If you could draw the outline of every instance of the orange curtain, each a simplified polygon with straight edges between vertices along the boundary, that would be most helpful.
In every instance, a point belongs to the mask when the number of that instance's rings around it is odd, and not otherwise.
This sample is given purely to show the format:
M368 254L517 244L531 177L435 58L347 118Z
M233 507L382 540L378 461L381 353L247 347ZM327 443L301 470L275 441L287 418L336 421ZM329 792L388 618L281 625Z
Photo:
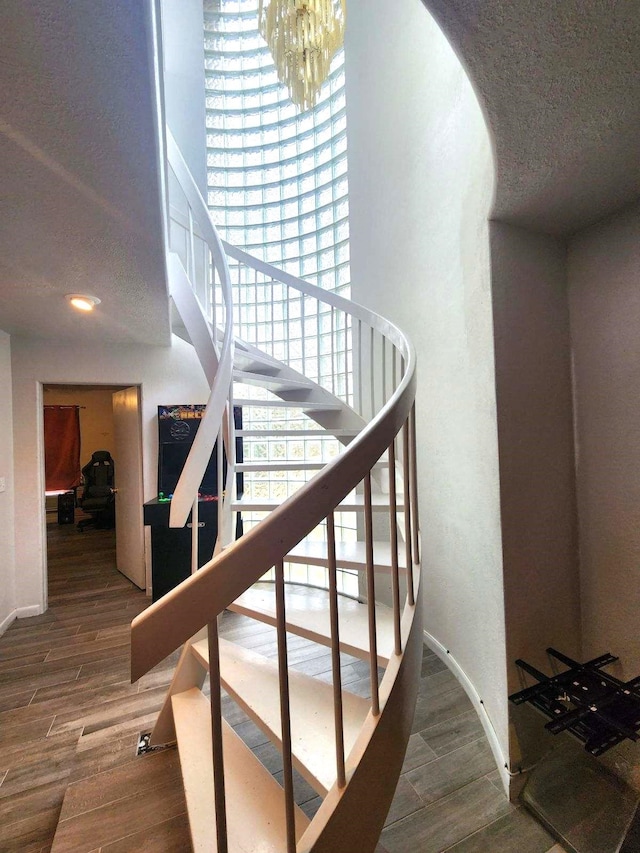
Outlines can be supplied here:
M46 491L74 489L81 481L80 456L80 426L78 406L66 406L46 405L44 409L45 467Z

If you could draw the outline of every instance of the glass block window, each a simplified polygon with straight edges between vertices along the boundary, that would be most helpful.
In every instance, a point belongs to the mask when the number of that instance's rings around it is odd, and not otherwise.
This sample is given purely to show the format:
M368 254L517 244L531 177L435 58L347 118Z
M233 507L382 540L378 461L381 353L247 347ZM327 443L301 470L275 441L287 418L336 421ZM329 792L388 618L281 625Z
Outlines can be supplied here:
M272 56L257 27L257 0L205 0L205 84L207 135L208 203L224 239L321 287L349 294L347 150L343 51L337 53L315 108L299 113L288 98L287 89L278 82Z

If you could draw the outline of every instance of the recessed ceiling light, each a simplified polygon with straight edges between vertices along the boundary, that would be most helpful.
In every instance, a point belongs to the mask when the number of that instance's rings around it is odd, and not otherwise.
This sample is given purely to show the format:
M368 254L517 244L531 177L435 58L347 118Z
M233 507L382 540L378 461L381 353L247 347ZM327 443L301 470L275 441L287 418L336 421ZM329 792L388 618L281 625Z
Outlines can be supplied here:
M98 298L93 296L82 294L67 294L66 298L74 308L86 312L92 311L95 306L99 304L101 300Z

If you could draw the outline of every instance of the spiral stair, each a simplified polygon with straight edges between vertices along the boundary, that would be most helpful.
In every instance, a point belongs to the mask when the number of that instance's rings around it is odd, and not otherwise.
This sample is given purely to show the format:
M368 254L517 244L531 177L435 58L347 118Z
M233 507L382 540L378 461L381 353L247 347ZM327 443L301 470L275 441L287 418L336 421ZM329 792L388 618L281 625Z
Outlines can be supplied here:
M300 853L374 850L395 790L410 732L419 678L422 643L414 414L415 358L410 344L394 325L355 303L302 281L221 242L176 143L167 128L170 213L167 265L177 333L192 342L211 387L209 402L171 504L170 526L183 527L191 514L193 537L197 536L198 487L215 445L219 456L218 540L213 558L132 622L132 680L138 679L182 646L170 689L149 740L152 746L177 744L193 851ZM218 627L226 612L234 612L276 628L277 661L219 636ZM226 721L223 710L232 699L282 753L282 785ZM332 669L330 680L318 679L289 665L287 650L296 635L330 650ZM341 654L365 660L370 685L365 697L351 692L341 684ZM311 820L295 802L293 774L297 771L323 800ZM254 310L260 298L270 309L269 325L248 341L234 331L253 329L242 312ZM313 593L298 583L301 567L325 578ZM286 455L287 441L305 449L297 458ZM236 431L233 410L242 408L243 428ZM237 513L243 518L244 534L235 538Z

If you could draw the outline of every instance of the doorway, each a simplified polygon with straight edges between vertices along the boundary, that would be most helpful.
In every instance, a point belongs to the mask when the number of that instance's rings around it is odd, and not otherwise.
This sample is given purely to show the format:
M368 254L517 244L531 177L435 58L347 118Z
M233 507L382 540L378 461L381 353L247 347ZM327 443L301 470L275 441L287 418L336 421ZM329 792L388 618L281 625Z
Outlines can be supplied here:
M43 389L43 406L74 406L78 408L80 427L80 468L89 462L94 451L107 451L115 462L115 526L91 522L92 518L82 511L81 501L83 486L74 491L74 497L65 494L67 512L59 512L59 498L55 495L45 495L47 542L47 562L64 559L65 553L76 553L78 549L90 552L98 551L113 563L115 569L142 590L146 587L144 532L142 521L143 490L142 481L142 430L139 386L109 385L78 385L44 384ZM47 570L47 584L51 585L51 572ZM78 529L79 521L88 522ZM73 505L70 513L68 509L70 501Z

